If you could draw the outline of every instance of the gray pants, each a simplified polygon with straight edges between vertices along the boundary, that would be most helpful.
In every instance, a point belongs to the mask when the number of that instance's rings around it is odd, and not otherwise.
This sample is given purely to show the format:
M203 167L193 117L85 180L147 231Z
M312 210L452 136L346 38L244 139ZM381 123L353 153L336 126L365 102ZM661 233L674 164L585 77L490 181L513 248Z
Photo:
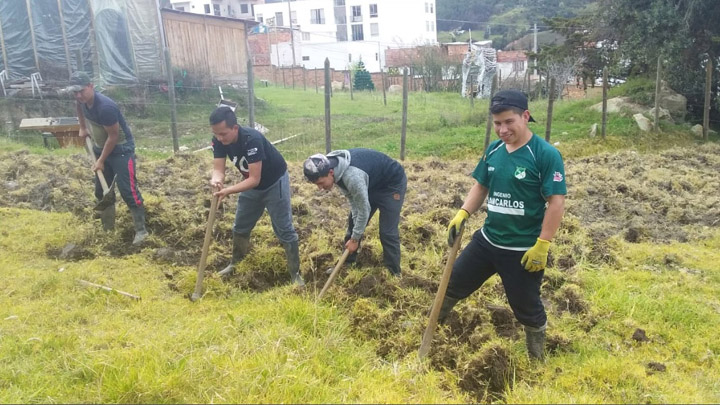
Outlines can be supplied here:
M289 176L287 172L272 185L264 190L253 189L239 193L233 233L249 235L266 208L270 217L274 233L282 243L290 243L298 241L298 237L292 222L291 195L289 183Z

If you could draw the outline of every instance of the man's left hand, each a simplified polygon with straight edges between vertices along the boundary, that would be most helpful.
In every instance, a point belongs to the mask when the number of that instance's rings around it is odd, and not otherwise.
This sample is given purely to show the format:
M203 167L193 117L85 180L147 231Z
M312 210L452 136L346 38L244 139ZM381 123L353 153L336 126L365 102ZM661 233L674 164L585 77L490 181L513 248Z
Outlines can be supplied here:
M359 241L356 240L351 238L346 242L345 247L350 253L353 253L358 250L359 246Z
M548 254L550 243L549 241L538 238L536 244L525 253L521 260L521 264L530 272L534 272L542 270L546 268Z

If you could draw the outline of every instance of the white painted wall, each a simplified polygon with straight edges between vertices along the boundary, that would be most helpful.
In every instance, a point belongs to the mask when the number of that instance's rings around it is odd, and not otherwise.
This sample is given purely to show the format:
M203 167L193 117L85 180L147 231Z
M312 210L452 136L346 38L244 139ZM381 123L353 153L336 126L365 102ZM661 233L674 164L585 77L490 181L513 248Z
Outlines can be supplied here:
M182 11L200 14L206 14L204 5L209 5L210 11L209 15L215 15L213 5L217 4L220 8L220 15L224 17L228 17L246 19L254 19L253 6L264 2L264 0L170 0L174 9L183 9ZM243 4L248 12L243 14Z
M377 72L384 63L384 48L406 47L437 42L435 0L345 0L345 16L348 41L337 41L337 27L335 19L335 0L298 0L290 3L291 10L295 12L297 22L293 22L293 28L302 32L295 35L296 47L296 63L311 68L323 67L324 59L329 57L332 68L343 69L349 63L362 60L370 72ZM282 13L283 26L290 28L288 2L255 5L255 17L267 24L269 18L274 18L277 13ZM289 65L293 63L289 44L280 44L279 48L281 65ZM324 9L325 24L311 24L311 12L315 9ZM353 41L352 24L362 25L364 41ZM361 21L353 21L353 6L360 6ZM377 4L377 17L370 17L370 4ZM379 34L373 37L371 24L377 24ZM282 51L287 50L290 57L288 61ZM273 47L273 65L277 58Z

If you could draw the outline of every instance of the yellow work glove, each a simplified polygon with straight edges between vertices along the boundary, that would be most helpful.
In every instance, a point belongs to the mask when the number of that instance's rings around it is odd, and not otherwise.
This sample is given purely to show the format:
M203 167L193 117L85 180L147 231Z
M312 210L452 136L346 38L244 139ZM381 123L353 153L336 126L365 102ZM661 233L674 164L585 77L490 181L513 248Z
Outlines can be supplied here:
M549 241L538 238L536 244L524 254L521 260L521 264L530 272L536 272L545 269L547 262L548 253L550 245Z
M449 223L448 230L448 245L452 247L454 245L455 239L460 232L464 227L466 221L469 216L469 212L464 209L460 209L457 213L453 220Z

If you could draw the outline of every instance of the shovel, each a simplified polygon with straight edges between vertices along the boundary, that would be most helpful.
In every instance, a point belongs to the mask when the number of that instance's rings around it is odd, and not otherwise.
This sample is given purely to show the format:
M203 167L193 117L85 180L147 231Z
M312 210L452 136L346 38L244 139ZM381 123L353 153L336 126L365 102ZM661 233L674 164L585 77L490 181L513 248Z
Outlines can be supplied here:
M418 355L421 359L426 356L430 349L437 324L441 306L443 302L458 250L460 248L464 227L462 227L456 237L453 245L450 249L449 254L432 308L427 326L423 336L422 342L420 346Z
M211 205L204 240L200 261L197 270L197 276L195 288L190 300L194 302L200 298L202 293L202 287L208 252L212 236L212 231L217 209L219 198L218 196L214 196L211 201Z
M341 257L330 275L323 288L319 294L317 300L320 300L331 285L348 256L349 256L350 252L348 249L345 249Z
M114 198L115 178L113 180L109 188L106 181L103 172L99 170L96 173L99 181L100 181L103 191L103 198L97 204L93 209L97 211L102 211L114 204L115 200ZM95 156L93 152L93 144L88 135L85 139L88 152L93 162L97 162Z

